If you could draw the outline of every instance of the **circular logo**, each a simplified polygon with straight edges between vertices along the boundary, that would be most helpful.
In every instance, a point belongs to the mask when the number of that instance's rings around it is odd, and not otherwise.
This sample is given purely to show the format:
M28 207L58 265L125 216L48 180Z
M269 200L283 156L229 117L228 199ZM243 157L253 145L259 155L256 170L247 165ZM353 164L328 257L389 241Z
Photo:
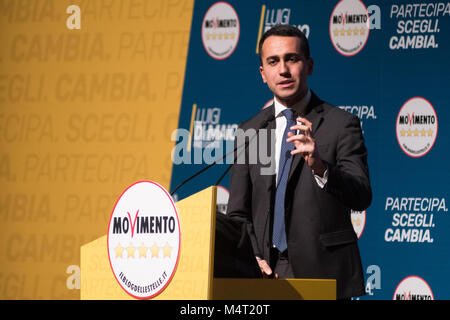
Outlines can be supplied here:
M434 297L430 287L425 280L417 276L409 276L400 282L395 291L393 296L393 300L434 300Z
M331 15L329 23L329 32L332 44L339 53L345 56L351 56L355 55L361 51L368 40L370 28L370 23L368 11L363 2L359 0L341 0L335 7Z
M417 158L425 155L430 151L434 144L437 136L438 126L438 121L436 113L433 107L429 101L421 97L415 97L408 100L401 108L398 115L396 123L396 132L397 140L402 150L409 156Z
M265 109L272 105L274 103L274 99L273 98L271 99L267 102L266 103L262 108L263 109Z
M366 211L357 211L351 210L351 219L353 227L354 230L357 235L358 239L360 238L363 232L365 226L366 218Z
M214 4L207 10L202 23L202 42L207 53L214 59L221 60L228 58L234 51L238 43L240 32L240 26L238 17L236 12L232 6L226 2L221 1Z
M143 299L150 298L162 292L169 283L174 274L178 262L180 246L180 229L177 211L171 197L163 187L153 181L140 181L127 188L119 198L111 215L108 228L107 243L110 264L115 277L119 284L127 293L136 298Z

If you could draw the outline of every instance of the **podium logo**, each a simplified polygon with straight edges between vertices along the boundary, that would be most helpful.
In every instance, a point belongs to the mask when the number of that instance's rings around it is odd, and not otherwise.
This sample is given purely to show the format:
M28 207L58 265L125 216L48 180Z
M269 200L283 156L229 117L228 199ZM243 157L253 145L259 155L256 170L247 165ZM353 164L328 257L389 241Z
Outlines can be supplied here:
M437 136L438 126L438 121L436 113L430 102L421 97L415 97L408 100L401 108L398 115L396 125L396 134L398 142L402 150L409 156L417 158L423 156L429 152L433 146Z
M332 12L329 23L329 30L331 41L335 49L341 54L345 56L354 56L362 50L368 40L370 25L369 13L363 2L359 0L341 0L336 6Z
M180 246L180 230L177 210L168 192L160 185L151 181L140 181L127 188L116 203L109 222L107 241L108 252L110 264L115 277L121 287L130 295L136 298L143 299L151 298L159 294L166 288L174 274L178 262Z
M202 24L202 42L207 53L214 59L221 60L228 58L234 51L238 43L240 32L240 25L238 16L234 8L226 2L221 1L212 5L205 14Z
M417 276L409 276L400 282L396 289L394 293L393 300L435 300L431 289L425 280Z

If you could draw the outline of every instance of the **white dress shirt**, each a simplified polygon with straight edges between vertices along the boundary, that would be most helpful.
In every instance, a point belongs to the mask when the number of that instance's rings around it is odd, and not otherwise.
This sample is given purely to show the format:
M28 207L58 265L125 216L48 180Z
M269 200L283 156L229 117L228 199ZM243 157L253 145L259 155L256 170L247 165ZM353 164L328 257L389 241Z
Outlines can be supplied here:
M287 123L286 119L282 113L283 110L288 109L278 101L276 97L274 97L275 117L276 122L275 137L275 163L276 181L278 184L278 172L279 162L281 150L282 141L284 133ZM307 94L297 103L291 109L298 110L304 110L310 101L311 97L311 92L308 88ZM322 189L327 181L327 172L326 170L323 177L314 175L317 183Z

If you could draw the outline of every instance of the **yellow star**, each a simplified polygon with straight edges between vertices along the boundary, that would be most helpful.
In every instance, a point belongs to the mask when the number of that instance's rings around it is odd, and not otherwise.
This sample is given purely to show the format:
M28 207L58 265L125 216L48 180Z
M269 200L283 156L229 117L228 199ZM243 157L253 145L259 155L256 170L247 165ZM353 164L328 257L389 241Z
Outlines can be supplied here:
M212 39L215 40L216 39L216 35L214 32L212 35Z
M350 36L352 35L352 30L349 28L347 31L347 35Z
M361 220L359 219L352 219L352 223L357 226L360 226L361 222Z
M354 28L353 33L355 36L358 35L359 31L355 26L355 30Z
M424 136L422 137L426 136L426 132L425 129L422 129L421 132L421 136Z
M210 38L210 33L207 33L206 35L206 39L209 40Z
M142 257L146 258L144 257L146 257L148 248L144 246L143 242L142 245L138 248L139 254L140 259Z
M163 249L164 257L170 257L172 249L172 246L171 248L167 242L166 243L166 244Z
M345 29L344 28L339 32L341 32L341 36L345 36Z
M134 258L134 256L136 248L132 246L131 242L130 244L126 249L128 254L127 257L130 258L130 257Z
M235 33L233 32L231 33L230 34L230 38L233 39L234 39L235 35Z
M339 35L339 31L336 27L334 30L334 35L337 36Z
M400 132L401 136L405 136L405 130L402 129Z
M411 136L412 135L412 131L410 130L407 131L407 136Z
M122 254L124 249L120 244L120 242L117 247L115 249L116 254L116 258L118 257L122 257Z
M225 32L224 35L224 39L228 39L228 33Z
M159 251L160 249L156 244L155 242L151 248L150 246L151 253L152 253L151 257L153 258L154 257L158 258L159 256Z
M360 30L360 34L363 35L365 34L365 29L362 27Z
M418 136L419 134L419 133L418 129L415 129L414 132L414 136Z
M428 136L432 136L433 135L433 131L434 130L430 129L428 131Z

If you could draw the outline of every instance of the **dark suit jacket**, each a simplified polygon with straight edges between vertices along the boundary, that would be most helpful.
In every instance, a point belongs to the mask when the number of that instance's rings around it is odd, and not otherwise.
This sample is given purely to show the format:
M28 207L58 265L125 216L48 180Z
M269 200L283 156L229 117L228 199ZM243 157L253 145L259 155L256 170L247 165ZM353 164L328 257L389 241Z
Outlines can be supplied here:
M323 189L318 186L311 170L300 155L294 156L289 174L285 205L287 239L289 258L296 278L326 278L337 279L337 298L346 298L365 294L364 279L356 235L351 222L350 209L362 211L370 205L372 196L367 163L367 153L363 138L359 120L356 116L322 101L313 92L306 116L312 123L312 132L321 158L328 165L328 181ZM254 253L270 263L270 255L274 200L276 187L274 175L261 175L261 168L265 166L261 163L247 164L234 164L230 172L230 195L227 212L230 217L246 222ZM275 113L273 104L248 120L240 124L240 128L244 130L252 128L257 129L269 115ZM275 120L268 123L267 129L275 129Z

